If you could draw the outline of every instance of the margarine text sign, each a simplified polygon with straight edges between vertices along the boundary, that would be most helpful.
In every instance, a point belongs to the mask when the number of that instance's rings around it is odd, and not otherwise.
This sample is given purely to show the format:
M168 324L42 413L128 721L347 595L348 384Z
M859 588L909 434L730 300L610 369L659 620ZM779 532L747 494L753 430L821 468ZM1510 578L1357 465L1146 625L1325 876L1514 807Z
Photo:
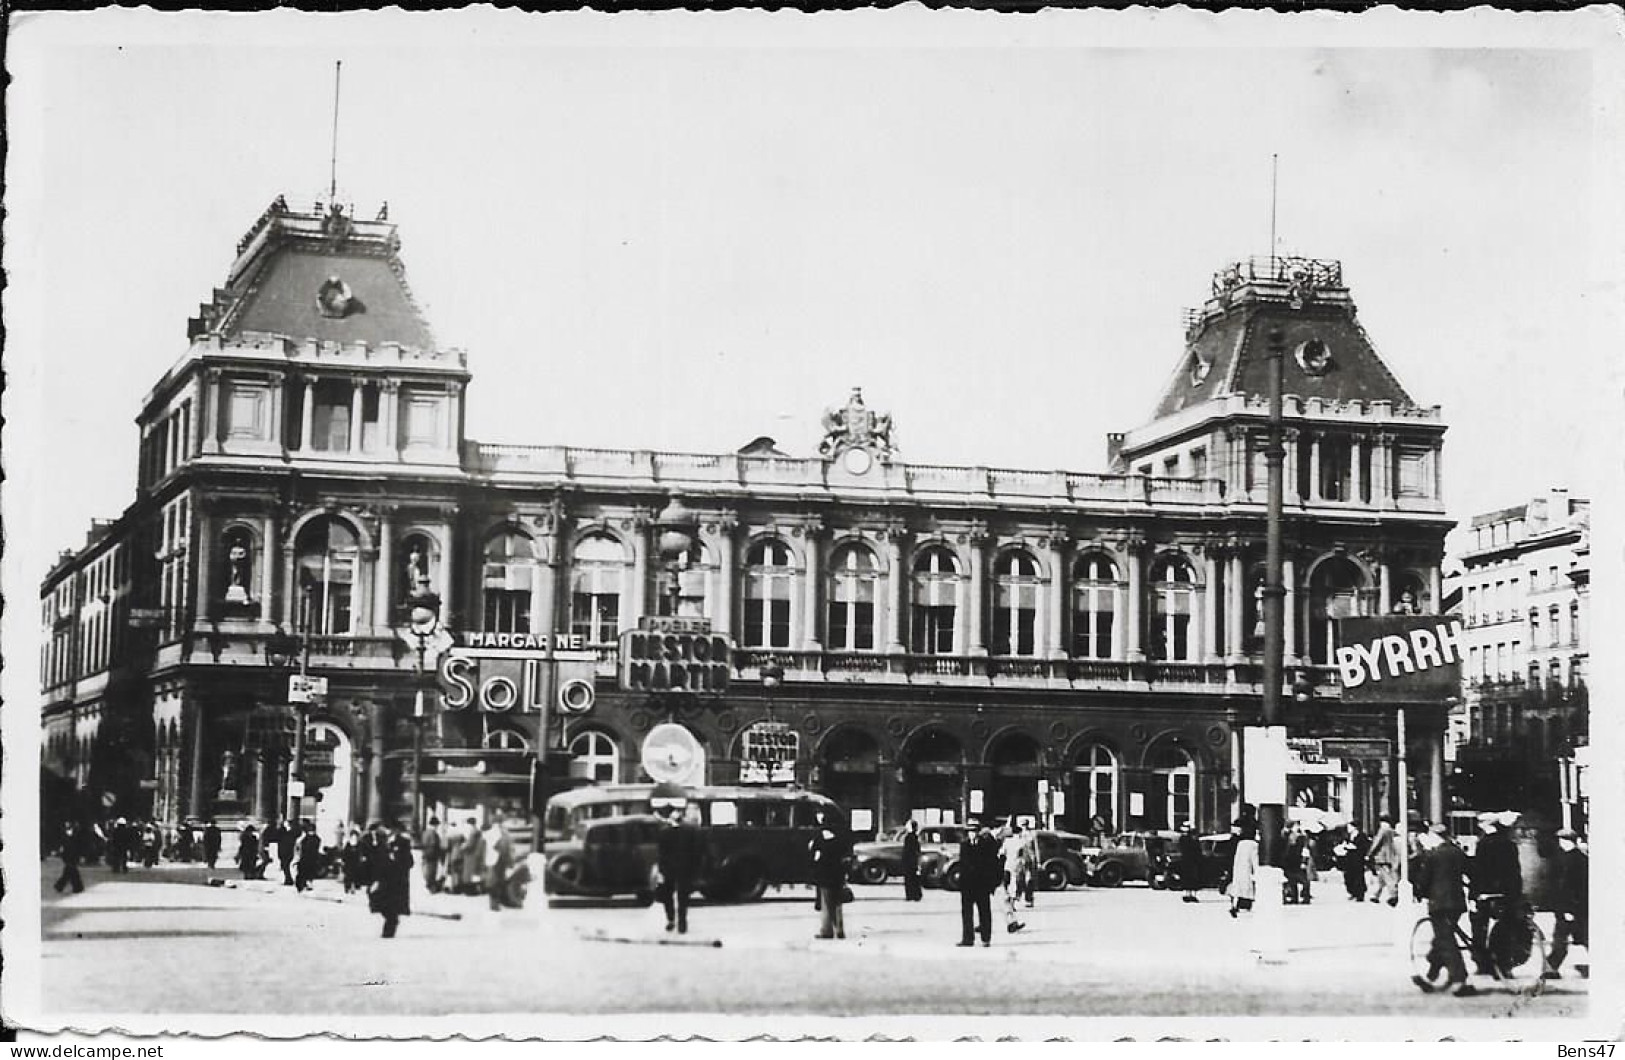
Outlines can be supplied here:
M1339 646L1333 655L1339 674L1344 702L1413 702L1438 701L1459 694L1463 645L1459 618L1451 616L1386 616L1339 619Z

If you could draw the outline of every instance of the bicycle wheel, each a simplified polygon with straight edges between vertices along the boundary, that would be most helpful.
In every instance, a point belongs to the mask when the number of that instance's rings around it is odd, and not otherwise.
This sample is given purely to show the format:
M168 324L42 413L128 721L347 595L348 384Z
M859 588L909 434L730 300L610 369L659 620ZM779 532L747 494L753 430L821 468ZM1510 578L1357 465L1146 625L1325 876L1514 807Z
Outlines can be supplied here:
M1409 958L1410 970L1413 975L1427 977L1429 973L1429 957L1433 941L1433 930L1431 921L1425 917L1417 921L1410 936L1409 949Z
M1544 934L1531 917L1500 918L1490 928L1487 944L1497 978L1519 986L1533 985L1537 987L1545 970L1548 949Z

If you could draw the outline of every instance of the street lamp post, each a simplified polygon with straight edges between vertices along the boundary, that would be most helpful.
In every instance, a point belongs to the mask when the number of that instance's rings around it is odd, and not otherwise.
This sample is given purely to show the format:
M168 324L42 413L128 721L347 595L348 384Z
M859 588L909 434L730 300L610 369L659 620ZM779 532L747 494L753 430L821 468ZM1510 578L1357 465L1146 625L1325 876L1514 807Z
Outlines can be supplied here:
M1265 585L1262 592L1265 625L1263 666L1262 721L1267 728L1284 724L1281 694L1284 660L1284 607L1282 522L1284 445L1283 440L1283 381L1284 333L1278 325L1268 331L1268 437L1265 452L1267 483ZM1279 849L1285 813L1284 804L1272 801L1258 805L1260 865L1273 866L1279 865Z
M266 640L264 650L268 664L280 670L287 670L297 659L297 672L303 700L288 695L288 705L295 715L295 726L287 789L286 816L290 822L299 820L303 789L307 714L309 707L308 686L310 646L308 630L302 623L297 636L287 634L280 628Z
M769 725L776 725L776 718L774 710L774 695L782 683L784 670L782 666L770 657L760 668L760 675L763 691L764 704ZM777 754L770 754L765 763L767 786L773 786L778 763ZM790 766L794 777L794 763Z
M413 766L410 792L413 836L419 834L422 826L422 794L421 783L423 727L428 718L425 706L426 675L425 666L426 651L430 639L439 629L439 599L433 593L422 593L411 596L408 608L408 629L415 642L416 656L414 672L414 711L410 719L413 729Z

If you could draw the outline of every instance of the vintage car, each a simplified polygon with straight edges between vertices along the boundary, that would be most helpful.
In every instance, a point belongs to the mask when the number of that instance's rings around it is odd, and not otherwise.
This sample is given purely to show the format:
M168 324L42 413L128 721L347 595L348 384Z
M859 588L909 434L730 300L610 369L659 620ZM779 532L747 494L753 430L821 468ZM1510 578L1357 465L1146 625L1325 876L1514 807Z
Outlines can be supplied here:
M1099 886L1116 887L1127 881L1151 881L1164 867L1177 839L1177 833L1169 831L1124 832L1107 839L1098 850L1089 856L1085 866L1089 883Z
M1233 850L1231 844L1233 837L1227 833L1199 836L1201 855L1197 879L1197 889L1224 889L1228 884L1232 866ZM1167 855L1150 878L1150 883L1153 888L1182 889L1185 885L1182 860L1176 840L1167 847Z
M1037 855L1037 874L1034 885L1037 889L1060 890L1070 886L1081 886L1088 881L1087 862L1092 849L1088 845L1088 837L1075 833L1040 829L1032 833ZM957 844L950 849L934 853L929 857L922 853L921 864L922 882L927 885L957 891L959 884L959 851Z
M853 862L849 877L854 881L867 884L882 884L890 878L902 876L902 860L903 840L907 830L905 825L876 840L855 844L853 850ZM966 832L964 825L927 825L920 827L922 877L929 858L941 853L955 853Z

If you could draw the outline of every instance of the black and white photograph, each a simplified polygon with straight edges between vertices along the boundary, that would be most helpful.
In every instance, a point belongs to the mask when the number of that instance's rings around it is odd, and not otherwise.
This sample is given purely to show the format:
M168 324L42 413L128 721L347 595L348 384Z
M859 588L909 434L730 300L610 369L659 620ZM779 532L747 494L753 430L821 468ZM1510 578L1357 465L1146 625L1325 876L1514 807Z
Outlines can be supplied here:
M19 1041L179 1045L238 1034L246 1050L325 1032L362 1051L400 1039L623 1040L1427 1042L1614 1040L1622 1027L1617 656L1625 325L1625 17L1603 6L1555 12L983 11L903 7L847 11L48 12L11 16L5 166L3 1012Z

